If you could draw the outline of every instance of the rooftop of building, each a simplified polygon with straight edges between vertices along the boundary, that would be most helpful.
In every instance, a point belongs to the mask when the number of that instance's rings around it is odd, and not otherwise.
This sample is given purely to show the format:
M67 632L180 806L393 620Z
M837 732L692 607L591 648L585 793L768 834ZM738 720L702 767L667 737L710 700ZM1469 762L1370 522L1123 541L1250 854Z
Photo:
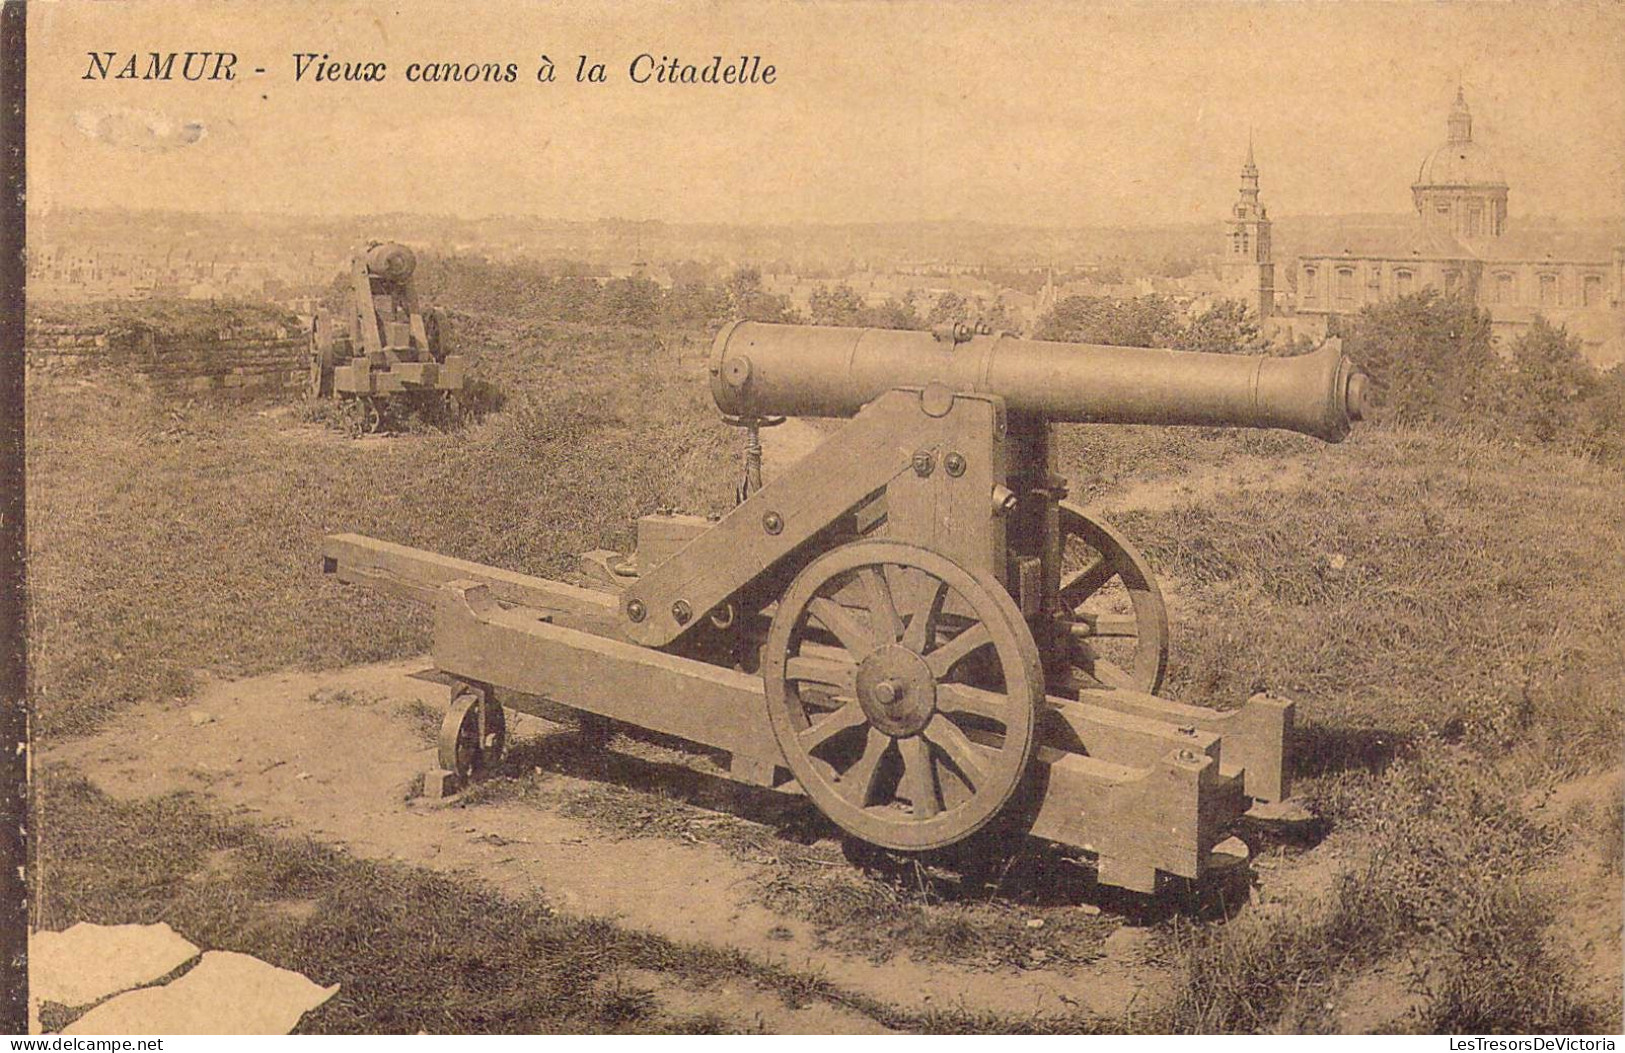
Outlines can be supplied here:
M1546 229L1511 229L1499 237L1465 240L1440 232L1423 230L1419 225L1401 233L1386 227L1346 227L1305 247L1298 254L1304 258L1328 258L1340 256L1389 259L1473 259L1485 261L1535 261L1609 263L1616 246L1608 232L1587 233Z

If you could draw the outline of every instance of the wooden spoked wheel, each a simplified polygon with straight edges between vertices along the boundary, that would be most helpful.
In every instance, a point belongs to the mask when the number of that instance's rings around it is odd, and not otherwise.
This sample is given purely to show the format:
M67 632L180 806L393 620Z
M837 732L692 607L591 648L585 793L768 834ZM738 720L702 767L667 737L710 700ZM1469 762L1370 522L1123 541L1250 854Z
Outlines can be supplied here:
M1039 651L1018 608L997 580L915 545L866 539L842 546L817 558L799 574L780 603L763 650L763 673L771 724L787 765L820 810L849 834L884 848L915 852L939 848L967 838L996 817L1023 781L1033 753L1035 717L1045 689Z
M1140 553L1112 527L1067 501L1060 504L1060 528L1062 547L1061 607L1065 623L1058 628L1069 638L1072 662L1083 674L1103 684L1153 693L1159 689L1167 666L1169 633L1166 607L1152 571Z
M439 739L439 762L442 768L453 772L464 782L479 778L500 761L505 745L505 716L503 708L490 699L489 693L481 687L464 684L455 687L441 729Z

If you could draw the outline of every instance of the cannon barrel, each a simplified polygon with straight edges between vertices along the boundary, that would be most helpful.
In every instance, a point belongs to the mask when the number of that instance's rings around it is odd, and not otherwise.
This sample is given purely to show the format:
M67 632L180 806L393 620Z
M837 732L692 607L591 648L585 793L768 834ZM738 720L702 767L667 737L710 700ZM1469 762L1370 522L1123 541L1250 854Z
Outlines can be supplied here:
M395 243L381 243L368 248L365 255L365 265L369 273L380 278L396 282L403 281L414 273L416 260L413 251L406 246Z
M932 332L734 322L717 334L710 365L712 394L720 411L733 417L850 416L888 389L941 384L954 391L1001 396L1011 412L1037 416L1053 422L1227 426L1288 429L1337 443L1365 415L1367 380L1332 341L1309 355L1279 358L1028 340L1001 334L961 338Z

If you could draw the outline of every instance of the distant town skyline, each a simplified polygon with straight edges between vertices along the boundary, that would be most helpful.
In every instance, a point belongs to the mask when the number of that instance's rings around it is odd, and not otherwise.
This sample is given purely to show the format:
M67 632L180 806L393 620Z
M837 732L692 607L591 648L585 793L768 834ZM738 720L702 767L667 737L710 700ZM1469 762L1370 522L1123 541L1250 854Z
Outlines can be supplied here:
M764 224L976 221L1038 227L1125 226L1221 222L1234 198L1250 128L1266 200L1275 216L1408 212L1407 186L1423 157L1441 141L1458 84L1472 103L1478 138L1505 169L1512 215L1610 219L1625 213L1625 8L1594 3L1464 5L1070 4L767 3L507 5L317 3L250 6L144 0L109 5L69 0L29 6L30 208L119 208L328 216L385 213ZM236 51L238 79L231 83L84 80L89 52ZM632 85L625 66L640 52L709 62L711 55L759 55L778 70L773 85ZM514 84L411 84L403 76L410 62L515 63ZM293 54L388 62L383 84L294 82ZM576 54L606 63L607 84L574 84ZM533 80L543 52L559 67L555 84Z

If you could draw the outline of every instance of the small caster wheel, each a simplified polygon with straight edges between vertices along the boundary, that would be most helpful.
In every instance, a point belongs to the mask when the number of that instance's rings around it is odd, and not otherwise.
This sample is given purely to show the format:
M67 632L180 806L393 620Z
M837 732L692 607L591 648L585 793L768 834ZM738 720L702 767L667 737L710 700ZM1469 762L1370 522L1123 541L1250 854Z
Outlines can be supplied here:
M491 701L487 689L462 684L455 688L442 725L439 741L439 763L443 769L453 772L461 783L473 781L488 773L501 759L505 744L505 716L503 708Z

